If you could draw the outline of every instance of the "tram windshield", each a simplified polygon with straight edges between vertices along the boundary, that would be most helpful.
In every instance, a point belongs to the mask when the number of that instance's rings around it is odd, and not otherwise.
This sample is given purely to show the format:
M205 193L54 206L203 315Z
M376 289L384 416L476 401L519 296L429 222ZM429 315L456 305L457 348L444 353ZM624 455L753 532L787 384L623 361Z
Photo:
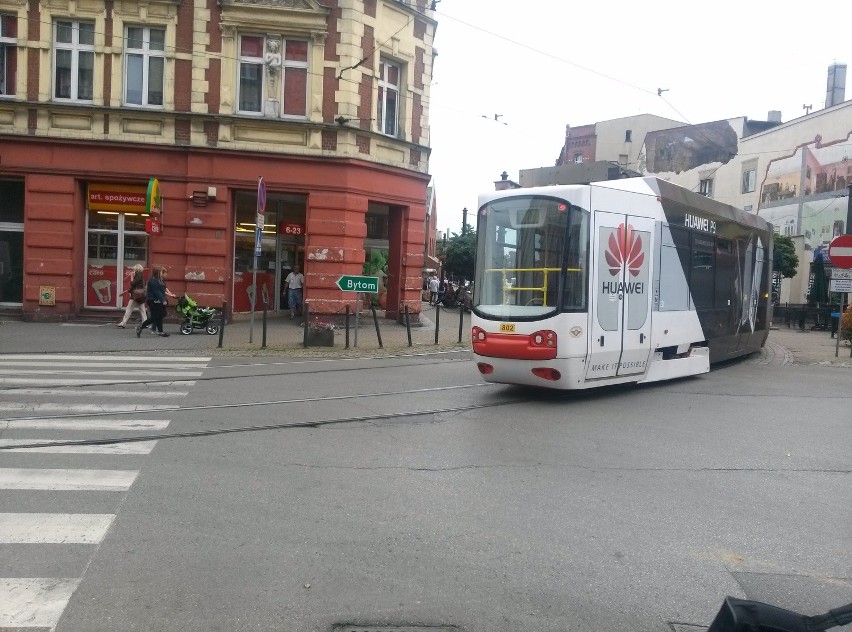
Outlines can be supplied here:
M542 196L519 195L490 202L479 208L477 230L477 263L473 308L480 317L505 320L539 319L560 311L586 311L588 298L589 212L560 199Z

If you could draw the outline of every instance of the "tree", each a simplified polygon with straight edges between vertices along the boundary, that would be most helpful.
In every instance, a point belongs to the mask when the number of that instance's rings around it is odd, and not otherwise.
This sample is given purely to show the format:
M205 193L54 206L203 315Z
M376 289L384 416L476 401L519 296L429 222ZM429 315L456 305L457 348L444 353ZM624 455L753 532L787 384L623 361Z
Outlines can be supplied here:
M774 271L781 273L782 277L787 278L795 277L799 263L798 255L796 255L794 243L791 237L776 234L774 238L774 249L773 253L774 263Z
M448 276L452 276L469 280L473 279L475 269L476 247L476 232L472 228L465 226L461 235L456 233L447 241L443 254L447 258L444 268Z

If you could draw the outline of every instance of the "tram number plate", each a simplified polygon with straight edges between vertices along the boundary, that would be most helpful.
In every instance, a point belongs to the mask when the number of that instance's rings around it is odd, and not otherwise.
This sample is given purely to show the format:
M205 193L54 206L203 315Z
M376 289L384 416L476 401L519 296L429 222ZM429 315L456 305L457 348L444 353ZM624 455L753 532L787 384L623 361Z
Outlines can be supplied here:
M500 331L503 332L510 333L514 333L515 331L515 324L511 323L501 323L500 326Z

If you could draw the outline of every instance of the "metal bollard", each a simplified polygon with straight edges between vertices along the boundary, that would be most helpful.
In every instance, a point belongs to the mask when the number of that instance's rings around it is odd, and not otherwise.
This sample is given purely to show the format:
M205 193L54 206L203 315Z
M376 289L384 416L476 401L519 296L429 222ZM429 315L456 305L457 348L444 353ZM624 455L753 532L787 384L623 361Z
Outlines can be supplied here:
M308 347L309 316L309 309L308 305L305 301L302 306L302 315L304 319L303 326L303 347L306 348Z
M262 348L266 348L267 334L267 326L268 308L267 303L265 300L263 303L262 330Z
M222 308L220 314L220 324L218 344L218 348L222 348L223 344L223 339L226 319L227 305L227 301L223 300Z
M440 317L441 309L439 305L436 305L435 310L435 344L438 344L439 340L439 335Z
M377 317L377 313L375 307L371 306L371 310L373 318L378 340L379 348L383 348L383 345L381 336Z
M350 316L350 307L347 303L346 307L345 318L345 349L349 349L350 342L349 341Z
M409 308L406 304L404 308L405 321L407 333L408 346L411 347L412 345L412 338L411 333L409 313Z

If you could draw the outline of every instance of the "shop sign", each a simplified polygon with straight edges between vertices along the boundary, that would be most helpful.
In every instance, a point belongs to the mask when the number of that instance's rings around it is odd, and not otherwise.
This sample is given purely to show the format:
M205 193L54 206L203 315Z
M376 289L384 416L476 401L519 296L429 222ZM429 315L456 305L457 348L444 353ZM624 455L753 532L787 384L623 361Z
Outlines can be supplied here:
M162 201L159 181L155 178L151 178L148 184L145 202L145 214L149 215L158 216L162 213Z
M283 223L283 222L279 224L279 234L286 235L300 236L304 234L304 225L295 223Z
M88 210L95 211L130 212L144 213L146 209L146 191L143 186L102 183L89 183L87 187Z

